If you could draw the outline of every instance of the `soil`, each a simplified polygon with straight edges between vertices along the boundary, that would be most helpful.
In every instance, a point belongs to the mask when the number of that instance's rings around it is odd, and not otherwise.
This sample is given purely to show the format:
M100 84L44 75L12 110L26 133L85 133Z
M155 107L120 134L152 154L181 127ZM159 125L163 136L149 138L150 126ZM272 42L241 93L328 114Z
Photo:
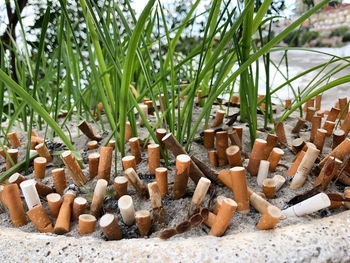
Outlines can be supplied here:
M166 217L166 227L172 227L187 219L187 211L196 185L189 179L186 196L178 200L173 200L167 195L163 201ZM242 232L249 232L256 231L256 225L261 216L253 207L246 216L236 211L225 234L230 235ZM103 208L104 212L116 214L124 239L141 238L136 225L126 226L123 222L118 207L118 202L114 198L112 183L108 188ZM67 125L65 129L69 129L73 144L82 157L84 165L83 173L89 179L87 155L98 150L88 150L87 145L89 139L78 130L77 125L78 121L75 116ZM308 179L302 188L295 190L289 190L289 179L285 184L276 194L275 198L268 201L281 209L286 203L296 195L311 189L319 170L315 165ZM345 208L340 208L333 210L325 209L307 216L283 219L278 223L277 228L290 225L303 224L322 217L342 212ZM203 131L199 128L191 148L190 153L206 163L209 163L207 151L201 143L200 133ZM275 171L268 176L272 177L277 174L285 176L295 155L288 148L283 148L285 153ZM137 165L137 171L141 179L148 183L155 180L155 176L148 173L147 150L143 149L142 154L142 162ZM237 120L232 126L243 126L243 153L244 158L243 166L247 166L250 149L249 129L248 124L242 123ZM139 196L133 187L128 187L128 193L133 199L135 210L145 209L151 211L151 204L149 200ZM299 113L294 112L284 123L289 145L297 136L290 132L296 124ZM58 167L64 167L56 154L52 163L48 164L45 178L41 181L48 185L53 186L51 170ZM187 232L172 238L206 236L210 229L202 224ZM97 178L87 182L86 188L89 192L81 187L78 192L77 196L84 196L91 204L91 199ZM175 166L175 159L169 151L169 160L171 164L168 168L169 193L171 193L174 180ZM112 162L112 177L123 174L120 155L118 152L116 162ZM52 152L66 149L58 137L48 143L48 148ZM5 227L13 228L9 214L6 210L0 214L0 224ZM222 195L233 198L232 191L225 187L214 184L216 189L216 195ZM25 146L26 136L25 132L19 132L22 143L20 149L18 161L24 160L25 155ZM111 131L104 116L102 116L105 123L105 132L98 130L97 126L93 125L103 138L99 145L103 144ZM326 192L343 192L345 186L339 183L332 182ZM256 178L247 174L248 186L255 191L261 191L261 188L257 185ZM39 232L28 218L28 224L18 229L25 232ZM70 232L64 235L79 237L77 222L72 222ZM101 240L105 238L97 223L94 233L89 236ZM307 122L307 126L298 135L308 141L311 124ZM145 127L138 127L138 137L142 140L146 139L149 133ZM327 138L322 155L328 154L331 150L331 138ZM195 106L193 110L193 121L196 120L201 111L200 107ZM76 188L72 179L66 169L66 177L70 188ZM282 114L283 110L281 106L276 106L276 119ZM258 114L258 128L263 128L263 116ZM210 122L211 122L220 106L213 106ZM257 131L257 137L265 139L268 133ZM238 108L229 108L229 116L238 112ZM4 160L0 158L0 172L5 170ZM42 205L48 213L47 199L42 199ZM144 238L156 238L157 232L152 229L150 236ZM149 121L153 126L156 116L149 116ZM26 178L34 178L32 167ZM127 155L131 155L128 143L125 143ZM228 166L217 168L215 170L230 169ZM44 137L44 131L38 131L40 137ZM204 205L208 202L209 196L207 195ZM161 167L166 165L161 159ZM23 202L27 211L26 205L23 197ZM212 206L216 203L214 198ZM268 128L273 128L271 123ZM224 123L229 120L225 118ZM88 207L86 213L90 212ZM52 219L54 225L56 220Z

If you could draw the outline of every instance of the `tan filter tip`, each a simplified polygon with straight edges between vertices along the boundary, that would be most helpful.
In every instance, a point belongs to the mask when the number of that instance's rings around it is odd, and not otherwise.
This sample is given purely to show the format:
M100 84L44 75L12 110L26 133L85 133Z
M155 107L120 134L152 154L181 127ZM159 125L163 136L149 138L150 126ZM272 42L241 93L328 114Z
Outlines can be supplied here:
M79 216L79 233L81 236L93 233L95 228L96 222L96 217L92 215L88 214L83 214Z

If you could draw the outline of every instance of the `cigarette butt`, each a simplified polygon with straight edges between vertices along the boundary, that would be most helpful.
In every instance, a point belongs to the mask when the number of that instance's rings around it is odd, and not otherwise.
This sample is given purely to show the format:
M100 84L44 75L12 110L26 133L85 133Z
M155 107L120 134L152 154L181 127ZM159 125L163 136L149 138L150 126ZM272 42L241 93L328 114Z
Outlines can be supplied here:
M208 151L208 155L209 161L210 164L215 167L218 167L218 162L217 151L215 150L211 150L213 151Z
M292 143L292 149L295 154L296 154L300 151L301 151L305 144L305 141L301 138L297 138L293 140Z
M163 128L160 128L156 129L156 136L159 143L162 149L163 147L164 149L164 144L162 140L162 139L166 134L167 133L165 129Z
M291 106L292 99L285 99L285 103L284 107L285 109L289 108L290 104Z
M47 199L50 212L51 217L56 218L58 218L57 217L59 213L60 208L62 204L62 200L60 195L56 193L51 193L46 196L46 200Z
M332 108L327 117L326 121L335 122L340 111L340 109L335 107L332 107Z
M232 127L232 129L236 131L240 140L240 142L242 142L243 130L243 128L241 127Z
M100 154L96 152L95 152L88 155L89 169L89 175L90 179L91 179L95 178L98 174L98 169L100 158Z
M216 133L216 147L218 159L218 166L225 166L227 163L226 149L228 148L228 135L227 131L221 131Z
M278 122L280 123L276 124L276 128L275 132L278 138L278 142L283 145L288 145L287 138L286 136L283 122Z
M104 199L106 192L108 183L106 180L102 179L98 179L96 184L92 201L90 209L90 213L96 217L99 217L103 204Z
M93 141L89 141L88 144L88 149L91 150L96 149L98 146L98 142L95 140L91 140Z
M250 204L261 214L263 214L268 206L271 206L271 204L258 193L254 192L250 189L248 187L248 192Z
M149 100L148 100L143 103L146 103L144 104L148 106L146 107L150 110L154 108L153 103L153 101Z
M235 145L239 146L240 150L242 147L242 143L236 130L233 130L228 132L228 137L230 138L231 144L231 145Z
M330 153L323 159L321 161L319 165L320 166L322 167L330 157L331 156L336 156L339 160L343 160L343 159L346 155L350 153L350 139L348 138L345 139L345 140L334 149L333 149L331 153Z
M134 187L137 192L142 196L147 198L149 195L147 187L144 183L139 177L136 172L133 168L129 168L124 172L128 180Z
M323 129L327 131L326 136L328 137L332 135L333 131L334 128L336 123L331 121L326 121L323 127Z
M93 233L95 229L96 221L96 217L92 215L88 214L83 214L79 216L79 232L80 236L81 236Z
M11 184L9 185L5 185L2 192L2 199L4 203L7 207L9 211L12 223L15 227L19 227L27 224L27 221L25 216L24 207L20 197L19 189L17 185L15 184Z
M118 240L122 239L122 235L116 216L112 214L106 214L102 216L99 222L101 229L104 234L107 238L109 240Z
M219 180L226 186L232 190L233 190L232 185L232 179L230 173L225 169L223 169L223 170L219 172L218 177Z
M311 121L312 123L310 135L310 142L314 142L314 139L316 135L318 129L321 128L321 123L322 117L318 116L313 116Z
M203 141L204 145L204 146L206 149L210 149L214 148L214 143L215 131L212 129L206 129L208 130L204 130L204 140L203 138L204 142Z
M348 112L347 97L343 97L338 99L339 103L339 108L340 110L338 118L339 116L340 118L340 114L343 113L342 120L344 120Z
M129 121L127 121L125 125L125 141L129 141L132 137L133 139L133 135L131 125Z
M209 233L209 235L215 236L219 236L223 235L227 228L234 213L237 208L237 203L233 200L229 198L227 198L223 200L221 207L217 215Z
M31 150L35 150L35 147L39 144L44 142L44 139L34 136L31 137L30 148Z
M348 200L349 201L344 201L344 204L347 209L350 209L350 188L345 188L344 191L344 198Z
M203 178L200 179L197 185L194 193L192 197L191 203L189 209L189 211L188 215L191 216L199 212L199 210L203 202L211 183L209 179L203 177Z
M11 158L14 164L17 164L18 158L18 149L8 149L7 152ZM13 166L9 158L7 156L6 158L6 170L8 170Z
M265 148L264 149L264 155L263 160L267 160L271 153L271 152L276 145L278 141L278 137L276 135L272 134L268 134L266 140L267 144Z
M51 171L54 184L57 194L58 192L61 196L63 194L65 189L66 189L67 185L66 179L65 172L63 168L56 168Z
M126 177L122 176L117 176L114 180L114 186L116 193L115 199L116 197L117 201L121 196L126 195L127 195L127 193L128 179Z
M116 140L112 139L108 142L107 147L111 147L111 148L115 149L115 141Z
M136 164L138 164L142 161L141 154L140 146L139 141L137 137L132 137L134 138L129 139L129 142L131 153L135 158Z
M156 228L160 228L164 226L165 224L165 214L162 202L162 200L157 183L153 182L148 184L148 189L150 197L152 207L153 221L156 227Z
M316 116L318 116L322 118L324 117L325 113L325 111L317 111L316 114Z
M249 199L247 189L246 172L244 168L242 167L234 167L230 169L230 173L232 181L232 188L234 196L234 200L236 201L238 206L237 210L242 213L245 214L249 212Z
M103 145L100 149L100 158L98 168L98 179L104 179L108 182L110 181L110 177L112 162L113 148L109 147L105 147Z
M233 145L226 149L226 154L230 167L241 166L242 166L242 161L241 154L239 146Z
M35 145L35 150L36 150L40 157L42 157L46 158L47 162L51 162L52 160L51 154L49 152L46 145L47 144L41 143L36 146Z
M286 216L286 217L301 216L313 213L317 211L330 206L331 202L327 194L323 193L319 193L319 194L313 196L295 205L284 210L282 210L282 214Z
M8 132L7 137L12 147L17 148L21 146L21 142L18 135L16 131L10 133L9 134Z
M0 148L0 156L1 156L6 159L7 157L5 153L5 150L3 149L6 149L7 152L9 148L5 145L3 146L4 148Z
M345 132L343 130L339 129L338 129L333 132L332 149L335 149L343 140L344 142L344 140L346 136L345 137Z
M214 206L213 212L216 216L221 207L222 203L222 202L226 197L221 195L217 197L216 202Z
M216 116L213 123L212 127L216 127L222 124L223 122L224 117L225 113L226 112L222 110L218 110L216 114Z
M128 156L126 156L122 158L122 162L124 170L127 170L128 168L132 168L136 171L137 171L136 166L136 160L134 156L130 155Z
M151 219L150 212L146 210L138 210L140 211L136 211L135 216L136 221L140 234L142 237L147 236L150 231L151 225Z
M302 150L302 151L299 152L297 157L293 164L291 166L286 175L287 177L291 177L294 176L297 171L298 168L301 162L304 157L306 152Z
M273 229L276 225L280 219L282 215L281 210L275 206L268 206L267 208L260 219L256 227L260 230L264 230Z
M35 185L36 183L34 179L29 179L31 180L26 180L21 183L20 186L21 189L25 199L27 206L29 210L33 208L34 206L41 205L40 199L37 191Z
M28 216L38 230L42 233L53 233L54 231L52 224L52 223L49 217L42 206L41 205L37 205L29 210L27 213Z
M307 110L305 119L306 121L310 121L311 123L312 118L314 115L316 111L316 108L314 107L308 107Z
M35 185L37 191L40 197L41 196L46 196L51 193L53 192L53 191L52 187L48 186L47 185L37 181Z
M275 175L273 178L273 180L274 180L276 184L275 191L276 192L282 187L286 180L283 176L279 175Z
M148 117L148 106L146 105L139 105L142 115L143 114L146 120ZM139 116L139 125L142 126L143 126L144 123L141 117L141 113Z
M270 172L274 172L280 160L284 154L284 151L282 149L278 148L273 148L273 149L268 159L268 160L270 163L270 164L269 168Z
M317 148L315 145L315 144L308 142L306 142L302 150L306 152L308 149L308 148L312 147L313 148Z
M267 109L266 108L266 105L264 97L266 96L263 95L258 95L258 97L257 101L260 102L258 101L263 100L260 104L260 108L263 110Z
M209 212L208 217L202 222L206 225L211 228L214 224L214 223L216 220L216 214L215 214L211 212Z
M157 144L151 144L149 145L148 146L148 151L149 167L149 171L151 174L155 174L155 169L159 167L160 167L160 152L159 145Z
M275 194L276 183L275 180L274 180L270 178L265 178L262 184L262 190L265 195L268 199L273 199Z
M322 94L318 94L317 96L316 94L315 101L315 106L317 111L319 111L321 107Z
M130 226L131 225L134 223L135 219L135 214L133 202L132 198L128 195L125 195L118 199L118 207L119 207L122 218L125 224Z
M231 103L236 104L238 104L240 101L240 99L238 95L232 95L231 99Z
M303 110L302 108L303 112L306 112L308 106L309 107L314 107L314 99L310 98L312 99L309 99L303 106Z
M70 191L66 193L67 194L63 197L63 201L59 211L54 229L55 234L61 235L66 233L69 232L71 215L73 202L75 198L75 193L71 191Z
M17 184L19 186L21 182L25 181L26 180L28 179L26 178L20 174L19 173L15 173L8 178L8 183L11 184Z
M249 160L247 168L247 171L251 174L249 175L256 176L258 173L258 171L260 163L264 156L264 148L266 147L267 143L265 140L261 139L256 139L253 146L251 154Z
M292 189L296 189L302 186L311 170L312 167L320 152L319 150L311 147L309 147L305 154L305 155L300 164L296 172L290 185L291 190Z
M40 179L41 179L45 178L45 174L46 166L47 161L46 158L42 157L38 157L34 159L34 170L35 178Z
M66 151L61 154L61 158L63 162L68 170L71 176L77 185L80 186L83 184L84 184L88 181L87 180L78 163L73 155L71 151Z
M78 220L80 215L83 214L84 214L87 204L87 200L85 198L81 197L76 197L74 200L72 210L72 219L73 221L77 221Z
M97 134L93 128L86 120L82 120L78 127L89 139L98 141L102 140L102 137L98 134Z
M187 155L185 154L181 154L176 157L176 171L173 188L172 195L172 199L176 200L177 199L181 199L179 198L183 197L186 192L188 180L189 175L191 158Z
M315 187L321 184L321 186L320 191L324 191L327 187L331 181L336 175L339 171L340 166L342 165L342 161L336 158L333 157L335 156L331 156L328 160L326 164L326 165L323 166L318 177L317 177L315 181L314 186ZM329 171L329 165L330 165L332 164L331 169L333 170ZM327 172L327 176L326 174Z
M168 192L168 183L167 168L161 167L159 167L155 169L155 172L156 180L161 196L161 198L164 199L164 198Z
M345 136L347 136L350 130L350 112L348 112L341 126L341 129L345 132Z
M260 162L259 169L257 177L257 183L260 187L261 186L263 185L263 181L268 177L269 172L270 162L265 160L261 160Z

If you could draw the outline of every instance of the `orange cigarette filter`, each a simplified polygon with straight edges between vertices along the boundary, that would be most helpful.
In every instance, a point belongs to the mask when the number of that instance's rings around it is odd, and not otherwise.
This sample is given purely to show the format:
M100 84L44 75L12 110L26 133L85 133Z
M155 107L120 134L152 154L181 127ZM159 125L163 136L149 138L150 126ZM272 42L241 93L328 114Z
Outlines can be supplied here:
M347 136L350 130L350 112L348 112L348 114L346 116L344 121L343 122L341 126L341 129L345 132L345 136Z
M85 198L81 197L76 197L74 200L72 210L72 219L73 221L77 221L78 220L80 215L84 214L87 204L87 200Z
M227 131L221 131L216 133L216 147L218 158L218 166L225 166L227 163L226 149L228 148L228 135Z
M17 148L21 146L21 142L18 135L16 131L10 133L9 134L8 132L7 137L12 147Z
M239 137L240 141L241 142L242 142L243 130L243 128L241 127L233 127L232 129L236 131Z
M151 225L151 216L149 211L145 210L140 210L135 212L135 218L140 234L142 237L147 236L150 231Z
M332 135L333 131L334 128L336 123L331 121L326 121L323 127L323 129L327 131L326 136L328 137Z
M237 132L234 130L231 131L228 131L228 136L231 142L231 145L236 145L240 147L241 150L242 144L242 143Z
M129 121L127 121L125 125L125 141L129 141L132 137L133 139L133 135L131 125Z
M285 103L284 108L286 108L286 109L291 105L292 99L285 99Z
M279 122L276 126L276 134L278 138L279 143L283 145L288 145L287 139L286 136L283 122Z
M342 161L336 158L333 157L335 156L331 156L321 170L319 175L316 179L314 184L314 188L315 187L321 184L321 186L320 191L324 191L328 186L332 179L338 174L340 166L342 165ZM329 167L331 167L331 172L329 175ZM326 176L326 172L327 172L328 176Z
M213 151L208 151L208 155L210 164L215 167L218 167L218 162L217 151L215 150L211 150Z
M267 160L271 153L271 152L276 145L278 141L278 139L277 135L269 133L267 136L266 140L267 144L265 148L264 149L264 155L263 160Z
M5 145L4 146L3 145L4 149L2 148L0 148L0 156L1 156L6 159L7 157L5 153L5 150L4 150L5 148L7 152L9 148Z
M155 174L155 169L159 167L160 167L160 152L159 145L157 144L151 144L149 145L148 146L148 151L149 167L149 171L151 174Z
M136 171L137 171L136 168L136 159L133 155L129 156L131 155L127 156L126 156L122 158L122 162L124 170L124 171L128 169L128 168L132 168Z
M316 112L316 108L314 107L308 107L307 110L305 120L307 121L311 121L313 116L314 116L315 112Z
M321 127L321 123L322 117L318 116L313 116L311 121L312 123L310 135L310 142L313 142L318 129Z
M287 177L291 177L294 176L304 156L306 152L303 150L301 150L298 154L298 156L294 162L291 166L286 175Z
M115 149L115 141L116 140L112 139L108 142L107 147L111 147L111 148Z
M296 154L304 147L305 143L305 141L301 138L297 138L293 140L292 143L292 149L295 154Z
M127 195L127 193L128 179L126 177L122 176L117 176L114 180L114 186L116 193L115 198L118 200L121 196L126 195Z
M122 235L116 216L111 214L106 214L102 216L99 223L102 231L109 241L110 240L118 240L122 239Z
M315 101L315 106L317 111L318 111L322 108L321 107L322 94L318 94L317 96L316 94Z
M111 168L112 164L113 148L109 147L105 147L103 145L100 149L100 158L98 168L98 179L105 179L109 184L110 178Z
M222 203L223 200L227 198L226 197L221 195L217 197L216 202L214 206L213 212L216 216L217 215L221 207Z
M216 215L214 213L210 212L209 211L208 217L202 222L206 225L211 228L213 226L216 219Z
M63 202L60 209L56 222L54 229L54 233L60 235L69 232L70 224L72 209L73 202L75 198L75 194L72 192L67 192L63 199Z
M242 160L239 146L235 145L232 145L226 149L226 154L230 167L241 166L242 166Z
M218 110L216 114L216 116L213 123L212 127L216 127L222 124L223 122L224 117L225 113L226 112L222 110Z
M35 178L39 179L43 179L45 176L46 165L47 161L46 158L42 157L38 157L34 159L34 170Z
M143 104L147 105L148 109L153 109L154 105L153 107L153 101L149 100L148 100Z
M28 216L38 230L42 233L53 233L54 231L51 220L50 219L43 207L40 205L36 205L38 206L34 206L31 210L30 209L27 213Z
M209 233L209 235L214 236L222 236L226 230L228 226L233 215L237 208L237 204L234 200L227 198L222 201L222 203L221 207L217 215Z
M247 188L246 173L245 169L242 167L234 167L230 169L231 180L232 182L232 188L234 196L234 200L236 201L238 206L237 210L242 213L248 213L250 209L249 204L249 200Z
M52 176L55 188L57 193L58 193L61 195L63 195L65 188L66 190L67 184L64 168L57 168L52 170Z
M343 112L342 119L344 120L348 112L347 97L343 97L338 99L339 103L339 107L340 111L338 116L339 118L341 113L342 114Z
M186 192L189 174L191 159L188 155L182 154L181 154L176 157L176 171L173 188L172 195L172 199L176 200L177 199L181 199L179 198L183 197Z
M159 167L155 169L155 172L156 180L159 190L160 194L162 199L165 199L164 198L168 192L168 185L167 168L161 167Z
M50 212L51 217L56 218L58 218L57 217L59 213L60 208L62 204L62 202L61 195L60 195L57 193L51 193L47 195L46 198L47 199Z
M237 95L232 95L231 99L231 103L235 104L239 104L240 100L239 96Z
M89 175L90 179L91 179L95 178L98 174L98 169L100 158L100 154L96 152L88 155L89 169Z
M162 148L164 148L164 144L162 140L162 139L166 134L166 130L163 128L160 128L156 129L156 136L159 143Z
M132 137L134 138L129 139L129 142L131 153L135 158L136 164L139 164L142 160L141 156L141 152L139 140L137 137Z
M88 214L83 214L79 216L79 233L81 236L93 233L95 229L96 221L96 217L92 215Z
M204 146L206 149L210 149L214 148L214 143L215 131L212 129L206 129L208 130L204 130Z
M278 208L274 206L268 206L267 208L260 219L256 227L260 230L264 230L273 229L276 225L282 216L281 210Z
M36 146L35 145L35 150L36 150L40 157L42 157L46 158L47 162L51 162L52 160L51 154L49 152L46 145L47 144L41 143Z
M293 127L292 133L294 133L298 134L300 131L305 125L306 120L302 118L299 118L294 128Z
M68 170L73 179L78 186L82 186L81 185L86 183L88 181L87 180L78 163L73 155L71 151L66 151L61 154L61 158L63 162Z
M232 190L233 190L232 187L232 179L230 173L225 169L223 169L223 170L219 172L218 177L219 180L226 186Z
M17 164L18 158L18 149L8 149L7 152L11 158L14 164ZM8 170L13 166L10 159L7 156L6 158L6 170Z
M320 150L320 153L322 153L323 147L325 142L326 134L327 136L327 131L324 129L318 129L316 133L315 139L314 140L314 144L316 147L316 148Z
M93 141L89 141L88 144L88 149L91 150L96 149L98 146L98 142L95 140L91 140Z
M272 178L267 178L263 180L262 190L263 192L268 199L270 199L274 198L275 193L276 183Z
M257 175L259 169L260 161L263 159L264 155L265 148L267 144L267 143L265 140L261 139L256 139L253 146L251 154L249 160L248 164L247 169L250 174L250 175L255 176Z
M43 196L44 197L53 192L53 191L52 187L51 187L47 185L37 181L35 186L37 191L39 195L39 196Z
M2 192L2 197L3 202L7 207L9 211L12 223L15 227L19 227L27 224L27 221L25 215L23 203L22 203L19 191L17 184L11 184L9 185L5 185Z
M335 107L332 107L332 108L327 117L326 121L335 122L337 118L340 111L340 109Z
M44 139L34 136L31 137L30 148L31 150L35 150L35 147L39 144L44 142Z
M268 160L270 163L270 164L269 168L270 172L274 172L280 160L284 154L284 151L279 148L273 148L273 149L268 159Z
M335 130L333 133L332 149L336 148L343 140L344 142L344 140L346 136L345 137L345 132L343 130L337 129L339 130Z
M11 184L17 184L19 187L19 184L25 180L27 180L27 178L26 178L20 174L19 173L15 173L8 178L8 183Z

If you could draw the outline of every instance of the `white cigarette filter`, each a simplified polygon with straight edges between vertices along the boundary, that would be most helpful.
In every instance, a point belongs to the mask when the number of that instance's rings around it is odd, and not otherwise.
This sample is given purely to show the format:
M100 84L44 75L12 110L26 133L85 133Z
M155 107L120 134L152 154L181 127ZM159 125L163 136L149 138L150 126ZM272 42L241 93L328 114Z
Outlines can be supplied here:
M192 202L200 206L203 202L206 194L208 190L211 183L209 179L202 177L199 181L197 185L194 193L192 198Z
M262 186L264 180L268 177L270 162L265 160L261 160L260 163L260 164L257 177L257 182L259 186Z
M103 179L99 179L96 184L92 201L90 211L93 216L98 217L102 207L105 194L107 189L107 185L108 185L107 181Z
M147 120L148 116L148 106L146 105L139 105L140 108L142 113L145 117ZM139 124L141 127L144 123L141 117L141 115L139 115Z
M39 205L41 205L40 199L37 191L35 185L36 185L36 181L33 179L29 179L31 180L26 180L21 183L20 182L20 187L24 196L26 202L28 207L28 210L31 210L34 206Z
M276 184L275 191L276 192L282 187L286 180L283 176L279 175L275 175L273 178L273 180L274 180Z
M135 219L135 212L132 198L128 195L124 195L118 200L118 204L122 218L125 224L130 226L131 225L134 223Z
M326 208L330 206L331 202L327 194L323 193L320 193L316 195L297 204L282 211L282 214L286 216L286 217L301 216L313 213L322 209Z
M307 151L300 164L295 175L294 176L290 186L291 189L297 189L302 186L305 182L306 179L310 172L312 167L320 152L321 151L316 148L310 147L308 147Z

